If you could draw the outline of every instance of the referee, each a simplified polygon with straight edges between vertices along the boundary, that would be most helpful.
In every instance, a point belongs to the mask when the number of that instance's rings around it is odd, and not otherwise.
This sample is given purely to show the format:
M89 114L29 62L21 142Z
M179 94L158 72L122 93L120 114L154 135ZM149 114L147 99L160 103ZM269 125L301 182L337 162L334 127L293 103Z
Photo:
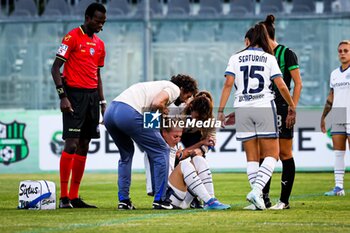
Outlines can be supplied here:
M63 138L65 141L64 149L61 156L60 163L60 185L61 189L59 207L62 208L96 208L96 206L90 205L84 202L78 195L79 188L85 168L86 159L91 139L100 137L99 126L99 105L103 116L106 108L106 102L104 98L101 78L100 73L100 68L104 66L105 52L104 42L94 34L101 31L106 19L106 9L102 4L96 3L92 3L87 8L85 12L85 19L84 24L79 27L72 30L63 38L51 70L52 75L60 100L60 107L63 118ZM63 76L60 73L60 69L64 63ZM68 184L70 176L70 188L68 192Z

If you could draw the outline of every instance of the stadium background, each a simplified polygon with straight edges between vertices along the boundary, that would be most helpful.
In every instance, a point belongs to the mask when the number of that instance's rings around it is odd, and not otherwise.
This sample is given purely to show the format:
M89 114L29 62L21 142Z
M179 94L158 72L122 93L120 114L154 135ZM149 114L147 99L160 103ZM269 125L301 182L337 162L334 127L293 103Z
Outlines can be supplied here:
M107 52L106 61L102 73L105 96L108 103L123 90L134 83L141 81L168 79L172 75L178 73L186 73L198 79L200 88L210 90L217 104L223 83L223 73L230 55L244 48L243 43L244 34L251 25L264 19L267 13L273 13L277 16L276 31L277 41L290 47L298 55L303 83L296 137L294 145L295 159L299 170L310 170L331 171L333 164L330 136L319 133L319 117L328 92L329 73L339 65L336 48L340 40L349 39L350 9L340 4L350 1L312 0L294 1L262 0L258 1L240 0L223 1L219 0L198 1L184 0L145 0L141 1L113 0L99 1L106 4L108 20L99 36L105 41ZM46 0L2 0L0 14L0 149L10 146L14 149L15 155L7 165L1 157L0 173L40 172L57 170L60 147L63 143L60 139L60 125L59 102L51 76L50 71L55 54L62 38L69 30L82 24L84 11L91 0L72 1ZM224 132L219 132L217 151L207 156L214 169L235 171L243 170L245 166L244 152L233 136L234 128ZM103 137L92 144L92 152L87 165L87 170L115 170L119 155L102 128ZM143 165L142 153L138 151L134 159L134 170L142 170ZM346 165L350 164L347 156Z

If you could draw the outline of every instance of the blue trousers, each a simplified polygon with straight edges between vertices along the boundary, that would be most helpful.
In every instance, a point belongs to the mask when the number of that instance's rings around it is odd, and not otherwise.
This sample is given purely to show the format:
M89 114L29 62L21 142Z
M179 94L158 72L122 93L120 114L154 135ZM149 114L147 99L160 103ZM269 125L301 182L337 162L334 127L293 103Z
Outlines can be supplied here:
M142 150L146 151L150 161L150 164L154 172L154 191L155 195L154 200L157 201L164 200L168 181L169 157L170 149L161 135L159 129L147 129L143 128L143 116L133 108L125 103L113 101L108 107L104 115L104 123L107 130L113 139L120 152L120 159L118 165L118 195L119 201L130 199L129 195L131 180L132 161L134 153L134 146L133 141L135 141Z

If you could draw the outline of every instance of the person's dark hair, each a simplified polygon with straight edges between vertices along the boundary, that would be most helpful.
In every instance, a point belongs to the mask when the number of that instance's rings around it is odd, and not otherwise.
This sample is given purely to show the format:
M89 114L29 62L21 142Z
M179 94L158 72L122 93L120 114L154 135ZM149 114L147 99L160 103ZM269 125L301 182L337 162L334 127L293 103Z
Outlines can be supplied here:
M266 19L264 20L266 21L262 21L258 24L264 24L266 28L268 35L270 39L275 40L275 28L274 24L275 20L275 16L273 15L267 15Z
M185 93L189 93L188 92L195 94L194 95L198 92L197 81L195 80L191 77L187 75L181 74L176 75L172 76L170 81L172 82L180 88L182 88Z
M95 13L95 11L98 11L105 14L106 13L106 9L103 4L97 3L91 3L87 8L85 12L85 16L87 16L91 18L93 18L93 17Z
M197 120L206 120L210 118L214 118L213 113L213 99L210 93L206 91L200 91L200 92L196 94L192 101L186 106L185 110L185 114L190 115L192 111L193 112L197 112L199 119Z
M257 46L263 49L263 51L264 51L270 54L273 54L273 51L269 45L267 30L263 24L256 24L254 27L254 31L252 41L251 39L250 47L254 47Z
M253 36L254 32L254 27L252 27L246 32L245 37L246 38L250 41L252 41Z
M203 90L199 92L194 96L197 97L202 97L200 96L206 97L212 102L213 102L213 98L211 94L210 93L210 92Z

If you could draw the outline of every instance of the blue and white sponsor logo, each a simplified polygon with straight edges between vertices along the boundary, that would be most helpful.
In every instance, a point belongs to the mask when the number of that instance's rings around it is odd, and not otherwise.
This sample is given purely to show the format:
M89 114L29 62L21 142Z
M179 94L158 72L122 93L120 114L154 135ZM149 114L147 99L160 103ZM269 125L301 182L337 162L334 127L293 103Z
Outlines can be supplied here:
M94 48L90 48L90 52L91 56L93 56L95 52Z
M239 102L246 101L244 102L251 101L259 99L262 99L264 96L264 94L250 95L245 94L245 95L238 96L239 100Z
M156 112L144 112L143 117L143 127L145 128L149 128L156 129L160 128L161 122L161 117L159 117L163 114L161 114L158 109Z

